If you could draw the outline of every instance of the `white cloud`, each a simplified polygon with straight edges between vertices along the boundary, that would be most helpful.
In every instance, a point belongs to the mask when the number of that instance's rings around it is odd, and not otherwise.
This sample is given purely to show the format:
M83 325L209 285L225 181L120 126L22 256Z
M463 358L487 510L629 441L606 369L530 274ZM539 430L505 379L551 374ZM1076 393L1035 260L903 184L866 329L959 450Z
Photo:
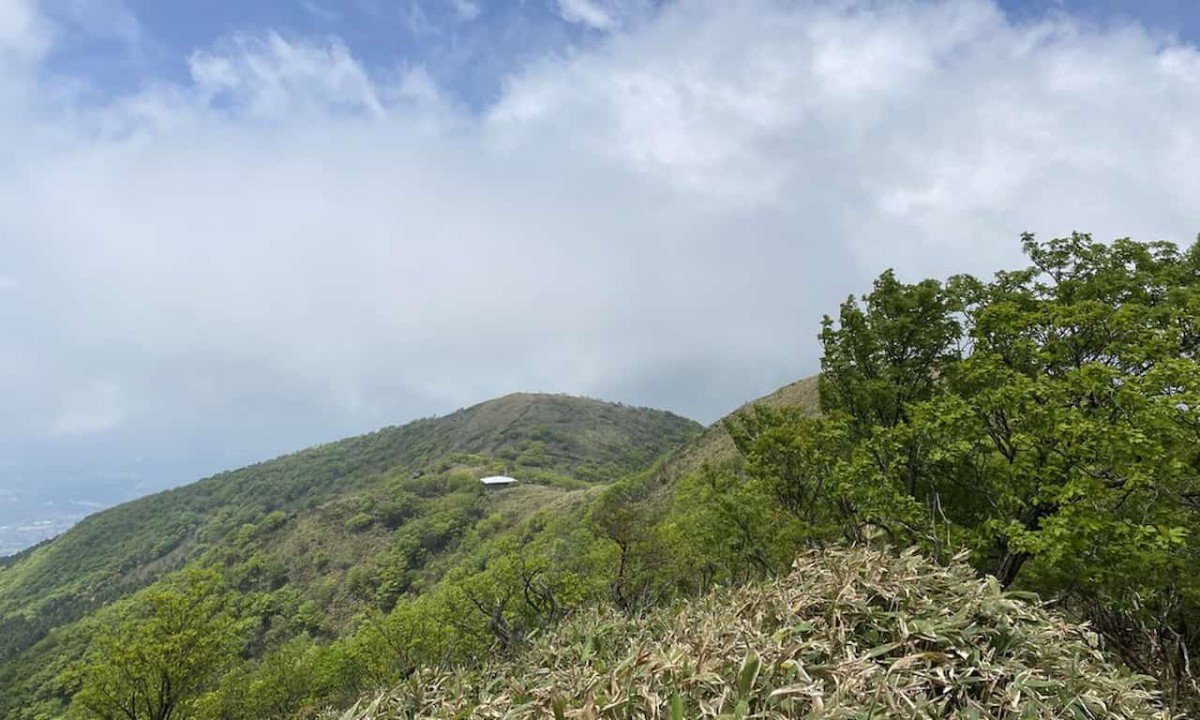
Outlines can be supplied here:
M44 17L39 14L33 0L0 0L0 76L8 81L0 83L0 109L4 108L14 93L24 89L11 87L17 84L18 76L28 71L28 66L45 56L50 44L50 28Z
M655 5L652 0L556 0L559 17L566 22L583 25L598 31L610 32L620 29L629 29L638 25L654 13Z
M679 3L636 34L617 38L603 51L536 70L517 80L492 113L492 121L517 137L542 138L573 125L572 141L639 170L648 180L738 207L812 206L812 218L869 258L890 258L889 246L924 248L940 243L961 249L945 259L985 267L1011 255L1011 242L998 255L996 246L1023 228L1062 233L1081 226L1107 232L1186 238L1198 216L1182 200L1200 181L1178 158L1194 151L1198 131L1185 118L1199 109L1195 47L1164 46L1135 27L1095 32L1064 18L1032 26L1012 26L990 2L879 6L864 4L802 5L788 11L766 4ZM889 262L933 269L901 250ZM1143 197L1151 186L1157 199Z
M214 50L193 53L189 63L194 89L206 106L230 104L240 113L253 117L277 117L314 111L381 114L383 109L374 84L344 45L337 43L326 46L290 43L273 32L262 38L240 35L222 43Z
M595 29L604 30L612 29L617 23L607 10L593 0L557 0L560 15L566 22L583 24Z
M149 85L135 95L40 115L5 90L35 81L16 70L0 75L0 270L19 281L20 310L0 304L0 433L29 438L47 430L140 435L138 446L181 439L223 448L274 448L443 410L516 389L578 392L664 406L709 420L749 397L815 369L818 318L892 264L911 276L985 271L1017 262L1017 234L1091 231L1188 242L1200 227L1200 54L1132 28L1098 29L1067 18L1014 26L989 2L925 4L680 1L630 24L623 22L596 47L545 59L510 77L502 95L479 115L463 110L419 66L381 75L362 66L352 49L338 42L242 34L190 55L191 83ZM119 392L96 389L96 373L120 379Z
M459 19L466 21L472 21L478 18L481 13L481 8L479 4L473 0L449 0L451 5Z
M44 20L37 12L34 3L30 0L5 0L0 6L0 50L25 54L35 54L42 51L46 42Z

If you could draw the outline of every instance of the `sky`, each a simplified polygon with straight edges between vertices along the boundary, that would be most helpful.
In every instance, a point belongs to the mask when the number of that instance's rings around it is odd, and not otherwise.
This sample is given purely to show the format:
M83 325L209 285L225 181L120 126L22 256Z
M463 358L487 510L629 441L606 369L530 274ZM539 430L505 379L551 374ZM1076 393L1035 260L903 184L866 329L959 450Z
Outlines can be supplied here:
M53 503L108 503L313 444L462 407L513 391L567 392L668 409L704 422L817 368L819 319L889 266L910 280L1018 266L1021 231L1192 242L1200 228L1200 5L1188 1L652 0L0 0L0 525L27 520Z

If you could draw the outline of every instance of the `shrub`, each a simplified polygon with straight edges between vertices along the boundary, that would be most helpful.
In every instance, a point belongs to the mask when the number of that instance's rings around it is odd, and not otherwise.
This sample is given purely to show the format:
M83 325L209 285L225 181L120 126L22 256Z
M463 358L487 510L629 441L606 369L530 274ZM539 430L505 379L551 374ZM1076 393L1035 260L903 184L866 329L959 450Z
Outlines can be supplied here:
M663 609L632 618L608 607L584 612L538 640L514 661L493 663L476 670L421 670L397 687L343 713L342 720L385 720L422 717L524 718L545 717L637 718L756 717L760 718L961 717L988 718L1169 718L1143 679L1111 666L1098 650L1095 635L1016 595L1002 591L994 579L978 579L961 559L944 568L910 551L897 556L877 549L855 548L802 555L788 576L775 581L711 593L677 610Z

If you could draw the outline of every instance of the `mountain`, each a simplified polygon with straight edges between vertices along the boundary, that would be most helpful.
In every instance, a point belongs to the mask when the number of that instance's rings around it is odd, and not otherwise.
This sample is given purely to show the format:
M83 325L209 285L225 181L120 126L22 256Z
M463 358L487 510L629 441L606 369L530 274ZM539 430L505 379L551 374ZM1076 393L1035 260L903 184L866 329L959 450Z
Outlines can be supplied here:
M232 720L335 717L364 720L410 717L787 717L816 712L828 717L863 717L895 711L916 717L1016 718L1028 707L1040 717L1165 717L1151 688L1098 651L1094 635L977 575L959 558L946 567L909 552L832 546L795 556L812 539L811 528L780 504L771 483L750 475L722 421L706 429L670 413L563 396L516 394L434 418L302 451L97 513L55 540L0 562L0 718L105 717L114 698L140 701L140 716ZM748 404L820 414L816 380L810 377ZM484 488L480 477L504 473L520 479L512 486ZM146 693L152 687L187 691Z
M0 562L0 717L11 717L34 696L53 706L53 674L82 653L88 627L173 570L195 565L219 566L239 593L257 593L274 606L266 616L309 618L255 641L267 645L298 631L326 639L340 635L363 608L389 609L399 597L435 582L453 563L438 564L481 519L502 508L514 522L538 509L587 495L590 488L646 469L702 430L697 423L667 412L557 395L514 394L452 413L305 450L121 505L91 516L58 537ZM480 489L478 477L504 471L523 481L520 486L489 495Z
M764 396L751 401L736 409L728 416L708 427L694 440L681 446L662 464L655 471L655 478L660 484L668 485L678 478L697 471L706 465L719 466L736 461L738 454L732 438L725 428L725 420L744 412L754 406L763 406L773 408L795 408L814 415L820 412L818 377L812 376L787 384Z

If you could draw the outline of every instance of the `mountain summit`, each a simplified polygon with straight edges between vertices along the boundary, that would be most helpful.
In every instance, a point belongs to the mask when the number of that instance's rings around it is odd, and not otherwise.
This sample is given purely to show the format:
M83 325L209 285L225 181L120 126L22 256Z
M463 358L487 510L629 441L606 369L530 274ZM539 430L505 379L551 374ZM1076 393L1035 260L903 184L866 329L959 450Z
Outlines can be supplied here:
M278 609L285 614L308 602L322 634L338 635L362 607L386 607L410 587L435 580L445 568L423 569L432 559L454 551L491 503L507 502L504 497L479 496L479 477L505 471L527 482L504 493L515 494L521 515L645 468L701 431L701 425L672 413L562 395L517 393L462 409L443 417L426 419L319 446L215 476L96 513L59 537L0 562L0 714L5 718L19 712L13 702L48 691L48 671L82 652L87 625L169 572L196 564L219 564L233 575L242 591L294 596L297 606ZM405 548L406 577L381 596L375 587L403 528L415 537L416 550Z

